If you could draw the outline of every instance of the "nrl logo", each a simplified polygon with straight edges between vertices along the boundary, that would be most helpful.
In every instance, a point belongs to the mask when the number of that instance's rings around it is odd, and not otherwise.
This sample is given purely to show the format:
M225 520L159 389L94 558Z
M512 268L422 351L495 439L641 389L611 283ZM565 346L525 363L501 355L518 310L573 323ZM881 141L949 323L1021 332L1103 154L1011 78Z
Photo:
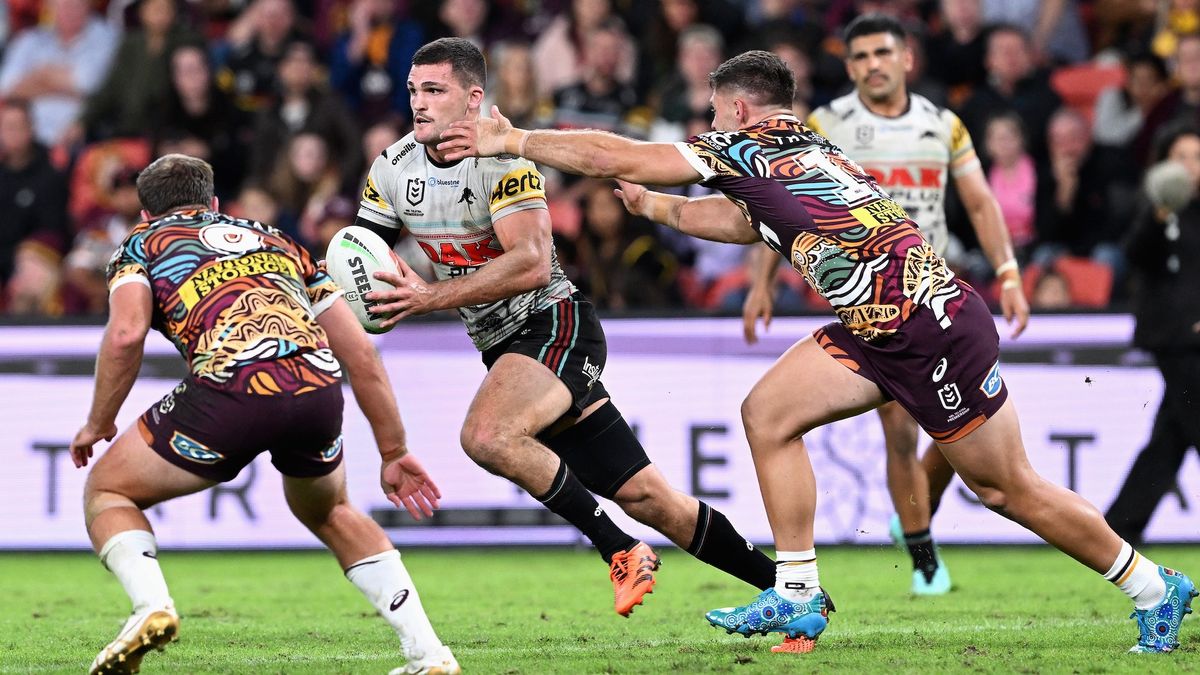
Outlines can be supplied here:
M406 199L411 205L415 206L419 204L423 201L425 189L425 182L419 178L412 178L407 181Z

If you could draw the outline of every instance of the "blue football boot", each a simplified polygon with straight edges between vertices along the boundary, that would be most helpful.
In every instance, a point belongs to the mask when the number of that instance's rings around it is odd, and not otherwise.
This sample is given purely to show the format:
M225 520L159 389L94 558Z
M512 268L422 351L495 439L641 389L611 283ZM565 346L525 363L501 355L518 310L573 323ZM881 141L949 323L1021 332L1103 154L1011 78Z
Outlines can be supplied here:
M1139 642L1128 651L1132 653L1169 653L1179 646L1179 629L1184 616L1192 612L1192 600L1199 594L1192 580L1182 573L1159 565L1158 571L1166 585L1165 597L1155 606L1145 610L1135 610L1129 618L1136 618L1140 632Z
M824 590L820 590L807 602L799 603L787 600L771 588L764 591L751 603L746 606L711 610L704 615L712 626L724 629L728 633L738 633L746 637L755 634L766 634L772 632L784 633L791 643L800 644L786 651L803 652L811 651L817 639L827 626L829 612L834 611L834 606Z

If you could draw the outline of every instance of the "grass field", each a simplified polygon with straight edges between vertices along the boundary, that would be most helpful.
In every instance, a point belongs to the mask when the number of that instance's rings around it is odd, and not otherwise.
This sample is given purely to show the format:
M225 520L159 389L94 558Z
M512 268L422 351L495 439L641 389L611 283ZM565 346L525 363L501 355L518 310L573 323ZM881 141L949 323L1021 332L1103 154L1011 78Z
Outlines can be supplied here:
M754 591L673 550L664 552L657 590L628 620L613 614L606 566L591 552L568 550L413 550L403 556L436 628L467 672L484 673L919 672L1200 672L1200 626L1194 617L1184 623L1183 648L1165 658L1124 654L1138 634L1125 598L1096 575L1050 549L971 547L944 550L957 586L947 597L915 599L906 593L910 572L900 554L889 548L821 548L821 577L839 608L812 655L776 655L768 649L779 637L746 639L711 628L701 619L704 609L749 601ZM322 553L167 553L160 557L183 621L180 641L145 660L143 673L381 673L399 665L394 635L340 572L332 558ZM0 673L80 673L121 625L129 606L117 583L92 556L80 554L0 554ZM1200 574L1200 547L1146 549L1156 561Z

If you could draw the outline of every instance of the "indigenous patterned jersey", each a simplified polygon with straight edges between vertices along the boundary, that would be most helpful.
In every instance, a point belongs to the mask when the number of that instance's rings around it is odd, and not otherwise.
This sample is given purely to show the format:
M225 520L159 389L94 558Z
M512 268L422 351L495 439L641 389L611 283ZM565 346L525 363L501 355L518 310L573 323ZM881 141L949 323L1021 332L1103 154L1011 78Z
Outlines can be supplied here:
M965 126L953 112L938 107L920 95L910 93L907 110L897 117L884 117L870 111L855 91L814 110L805 125L827 138L861 166L918 222L922 232L939 255L944 255L949 241L944 206L948 170L954 177L980 169L980 164Z
M378 225L394 228L406 227L432 262L439 281L471 273L504 253L492 223L526 209L546 209L543 177L530 161L510 157L466 159L449 165L436 163L410 133L376 158L367 177L358 216ZM551 280L547 286L491 303L459 308L459 313L476 347L482 352L513 334L531 315L569 297L576 290L562 271L553 248L551 252Z
M190 365L193 377L216 388L263 395L302 393L337 382L342 372L316 319L342 292L304 249L275 228L209 211L188 211L137 225L114 254L107 267L110 292L127 283L142 283L150 287L155 302L152 326L172 341Z
M920 232L916 223L865 171L822 136L806 128L795 117L780 114L737 132L709 132L677 144L681 153L703 177L702 184L721 191L741 208L763 240L787 259L834 308L839 319L856 335L870 342L895 332L910 315L922 308L932 312L940 326L947 327L964 297L964 288Z

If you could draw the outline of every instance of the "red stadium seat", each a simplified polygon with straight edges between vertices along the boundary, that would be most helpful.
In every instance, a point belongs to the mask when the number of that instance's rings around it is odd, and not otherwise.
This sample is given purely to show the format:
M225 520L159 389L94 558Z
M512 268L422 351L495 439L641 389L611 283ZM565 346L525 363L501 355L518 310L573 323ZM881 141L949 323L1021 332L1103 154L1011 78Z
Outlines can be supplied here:
M1104 308L1108 306L1111 296L1113 281L1113 271L1106 265L1084 257L1064 256L1055 261L1054 269L1066 279L1073 304L1084 308Z
M1051 76L1051 86L1063 99L1065 104L1081 113L1090 123L1093 118L1095 102L1101 91L1110 87L1123 85L1126 73L1121 65L1099 65L1092 63L1085 63L1077 65L1062 67L1055 70Z

